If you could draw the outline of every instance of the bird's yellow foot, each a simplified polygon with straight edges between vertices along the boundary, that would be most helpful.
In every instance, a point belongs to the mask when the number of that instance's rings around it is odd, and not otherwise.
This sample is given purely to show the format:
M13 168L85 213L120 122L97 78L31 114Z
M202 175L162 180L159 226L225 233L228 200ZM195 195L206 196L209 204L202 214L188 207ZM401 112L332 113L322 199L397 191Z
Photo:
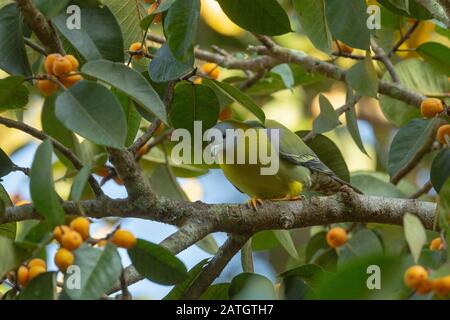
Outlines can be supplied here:
M295 195L297 196L289 195L284 196L286 197L280 198L271 199L271 201L299 201L304 200L305 197L302 195Z
M250 208L253 208L256 212L257 210L258 205L262 205L263 204L263 200L259 198L255 197L253 197L247 202L247 206Z

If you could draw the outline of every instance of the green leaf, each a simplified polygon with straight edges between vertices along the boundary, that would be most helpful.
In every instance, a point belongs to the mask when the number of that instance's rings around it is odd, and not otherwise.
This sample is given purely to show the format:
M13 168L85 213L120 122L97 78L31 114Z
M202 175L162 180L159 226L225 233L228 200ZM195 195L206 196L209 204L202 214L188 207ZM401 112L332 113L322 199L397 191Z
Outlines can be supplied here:
M31 168L30 175L30 191L33 204L40 215L47 219L50 222L55 225L64 224L65 213L60 203L60 200L54 188L52 162L53 147L50 140L46 139L37 149L35 155Z
M272 230L266 230L258 232L252 236L252 247L253 251L263 251L272 249L280 245L280 243Z
M450 89L450 84L446 76L441 74L437 74L434 68L427 63L416 59L407 59L395 65L395 69L400 79L402 86L411 91L424 94L425 93L448 92ZM380 105L383 112L387 119L395 125L400 127L411 121L412 119L421 117L419 108L384 95L380 95ZM383 81L392 82L392 79L388 72L383 77Z
M167 10L174 4L176 0L161 0L160 3L160 4L156 10L155 9L154 13L158 13L163 12Z
M86 184L90 176L91 172L91 167L88 163L79 171L75 177L71 188L70 195L69 199L76 202L81 199L83 192L86 186Z
M23 108L27 105L29 93L27 88L23 84L24 80L25 80L23 76L11 76L0 80L0 112L7 110Z
M432 16L430 12L424 7L422 5L415 1L409 1L409 13L407 10L403 10L397 6L395 6L392 2L392 0L377 0L379 1L376 1L389 10L398 15L409 17L411 17L422 20L428 20L432 18ZM397 1L399 0L394 0Z
M327 137L323 135L318 134L312 139L305 142L316 154L322 162L332 170L337 176L345 181L350 182L350 176L348 168L344 159L339 149L333 141ZM299 131L295 133L301 137L304 137L310 131Z
M141 74L121 63L115 63L103 60L89 62L83 66L82 71L85 74L105 82L113 86L137 102L138 106L144 113L148 113L157 117L167 124L167 116L165 106L156 92L148 82Z
M294 75L292 70L289 65L290 64L283 63L285 64L280 64L271 69L271 73L272 72L279 75L283 81L284 84L286 88L291 89L292 89L295 83Z
M334 108L326 97L320 94L319 98L320 108L320 113L318 117L313 121L313 131L316 133L324 133L332 130L341 124L338 118L338 116Z
M49 20L58 15L63 11L65 11L70 1L68 0L35 0L33 1L38 9L43 13L45 17Z
M2 253L2 257L0 260L0 279L9 271L17 267L28 257L29 253L25 250L17 246L14 242L14 240L1 234L0 235L0 252Z
M378 80L377 73L375 69L371 58L368 55L364 60L360 61L350 68L347 73L346 78L351 87L355 90L357 94L363 96L367 96L376 98L378 93Z
M298 253L290 233L288 230L274 230L274 233L276 237L282 246L290 256L297 260L299 259Z
M214 80L208 79L204 79L205 84L209 86L214 85L224 93L230 98L236 102L240 104L253 114L263 125L265 122L265 117L264 113L260 107L246 94L240 90L229 84L225 82L221 82Z
M357 258L360 258L368 256L381 255L383 254L383 245L376 233L372 230L364 228L352 233L352 236L346 244L345 246L341 247L339 252L338 263L338 267L340 268L344 265L351 262Z
M404 198L405 196L397 187L389 182L387 175L384 179L380 177L376 173L370 172L359 172L352 174L351 183L365 194L375 196L381 196L391 198Z
M192 58L194 45L197 34L199 15L200 17L200 0L177 0L172 5L168 11L164 21L164 29L168 44L175 58L182 62L189 62Z
M353 140L360 150L360 151L368 156L369 156L366 150L361 137L359 129L358 124L356 113L355 104L354 106L349 109L349 110L345 112L346 126Z
M258 274L250 273L241 273L233 278L230 285L228 292L231 300L276 300L276 295L273 284L270 280L263 276Z
M57 300L56 281L56 272L47 272L42 274L41 274L32 280L24 289L19 296L19 300Z
M193 68L194 60L193 56L188 62L184 63L177 60L173 55L167 43L165 43L156 53L155 57L154 57L149 65L149 74L152 81L157 82L165 82L177 79L190 72Z
M0 178L7 175L11 172L13 171L13 167L14 165L6 153L0 148Z
M143 35L140 29L140 21L142 17L146 15L145 10L143 6L139 1L133 0L101 0L111 11L117 20L120 26L122 32L124 44L125 48L129 48L132 43L142 41Z
M279 275L283 280L283 284L285 289L285 294L290 291L289 285L295 278L299 278L306 283L310 287L314 288L323 276L325 271L319 266L315 264L306 264L284 272Z
M368 49L370 42L370 32L366 24L368 16L366 12L367 8L365 0L355 0L349 1L346 5L342 5L342 0L326 0L325 4L327 21L332 34L335 38L340 40L350 46L356 48L365 50Z
M68 20L71 16L64 12L52 20L60 32L83 57L87 60L93 60L104 59L119 62L124 62L124 50L122 34L119 24L113 14L107 6L90 8L86 7L81 8L81 24L82 28L69 29L67 25Z
M329 249L329 247L326 240L326 234L327 234L324 230L313 235L307 244L305 254L306 262L312 262L317 255L322 252Z
M187 129L192 134L194 134L194 121L201 121L203 131L207 130L216 124L220 111L219 102L216 95L212 89L204 85L183 84L176 87L172 103L170 109L170 119L173 127L177 129L180 128Z
M153 282L164 285L174 285L184 280L187 276L187 271L185 265L167 249L156 244L148 242L139 238L136 245L127 251L133 264L137 271L143 276Z
M97 83L83 80L78 83L58 96L56 103L56 117L63 123L65 127L98 144L116 148L123 148L127 134L126 122L124 112L117 99L110 91L103 86Z
M187 273L187 277L182 281L175 286L163 299L164 300L177 300L181 299L184 293L197 278L203 270L204 266L208 263L209 259L203 259L198 263Z
M440 192L443 186L446 181L450 176L450 149L447 148L440 151L433 160L430 173L430 177L434 188L437 192Z
M114 88L111 90L118 100L124 112L126 119L128 131L126 140L125 144L127 147L133 144L137 135L139 131L142 118L133 101L126 94Z
M407 213L403 216L403 222L404 228L405 238L407 242L415 263L418 263L419 258L423 247L427 242L427 238L425 230L420 220L417 216Z
M0 9L0 37L1 41L0 52L0 68L11 74L19 74L26 77L31 76L31 71L23 39L22 26L18 10L16 3L10 3Z
M331 53L332 49L332 38L326 18L325 4L325 0L294 0L293 3L298 17L303 30L316 48L326 53Z
M16 238L17 227L17 223L16 222L12 222L10 223L0 224L0 236L3 236L9 238L13 240ZM4 215L5 214L6 208L10 207L13 205L9 196L2 184L0 184L0 217Z
M448 58L450 55L450 48L439 43L435 42L426 42L418 47L416 50L419 54L437 70L441 73L443 73L448 76L450 76L450 62Z
M442 187L439 193L438 203L439 221L439 226L444 229L449 231L450 219L450 178L448 178Z
M285 34L292 31L291 28L289 18L284 10L276 0L218 0L221 7L227 16L235 23L239 26L251 32L272 36Z
M75 251L75 265L79 267L80 274L66 274L64 281L64 291L72 300L81 300L98 299L117 282L122 271L121 259L116 247L112 244L108 244L102 249L97 249L84 245ZM71 276L80 276L80 288L69 288L69 284L71 280Z
M229 293L230 284L228 283L218 283L220 284L215 284L210 286L200 297L199 300L216 300L214 301L221 300L229 300L229 296L228 291Z
M417 152L423 152L425 148L430 145L435 138L436 126L436 120L432 120L414 119L398 131L393 140L389 151L388 170L391 177L395 175L416 156Z
M196 246L207 253L214 255L217 253L219 248L217 243L215 239L212 234L210 234L196 243Z
M250 272L254 269L253 256L253 252L251 244L251 240L248 240L242 247L240 251L241 264L243 272Z

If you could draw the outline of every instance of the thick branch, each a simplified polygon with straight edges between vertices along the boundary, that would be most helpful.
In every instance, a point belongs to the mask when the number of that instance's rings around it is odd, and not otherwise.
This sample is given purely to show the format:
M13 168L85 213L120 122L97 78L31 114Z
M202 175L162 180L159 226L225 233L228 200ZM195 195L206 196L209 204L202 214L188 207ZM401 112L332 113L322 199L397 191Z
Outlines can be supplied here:
M57 53L64 54L64 50L55 30L47 21L44 15L37 8L31 0L16 0L24 18L27 24L37 36L44 46L47 53Z
M220 274L226 266L247 241L249 237L235 236L231 235L220 249L213 259L208 264L203 270L199 276L198 276L184 293L182 299L193 300L199 299L200 297Z
M83 169L83 163L78 158L72 151L57 140L49 136L45 133L23 123L8 118L0 117L0 123L10 128L17 129L26 133L38 139L43 141L49 138L53 145L53 146L71 162L77 170ZM91 175L88 181L96 196L100 196L104 195L104 194L100 186L93 176Z

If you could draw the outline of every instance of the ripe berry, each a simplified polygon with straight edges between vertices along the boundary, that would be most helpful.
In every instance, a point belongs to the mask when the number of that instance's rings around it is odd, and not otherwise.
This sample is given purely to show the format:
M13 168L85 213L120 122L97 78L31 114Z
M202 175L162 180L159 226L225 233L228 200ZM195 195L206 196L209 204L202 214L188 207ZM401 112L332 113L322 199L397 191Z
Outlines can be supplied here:
M71 229L66 225L61 225L54 228L53 233L54 238L57 242L61 243L62 235L70 231Z
M60 248L56 253L54 259L55 265L63 272L65 272L69 266L73 265L74 261L74 256L72 252L64 248Z
M25 287L28 283L30 279L29 276L29 270L28 268L24 266L20 266L17 271L17 282L21 287Z
M440 142L441 143L445 145L446 143L445 137L447 134L448 138L446 139L450 139L450 124L448 124L441 126L438 130L437 137Z
M444 297L450 294L450 276L446 276L441 278L435 279L431 281L431 287L434 292L438 295L442 297Z
M441 100L440 99L432 98L427 98L422 101L421 106L421 113L423 117L428 118L432 118L444 111L444 106Z
M404 282L406 286L412 289L417 289L422 285L428 280L428 274L427 270L423 267L419 265L416 265L409 268L405 271L404 278Z
M340 227L337 227L330 229L327 234L326 237L327 242L330 247L335 248L339 247L343 245L347 242L348 238L346 230Z
M73 71L72 71L65 77L61 78L61 82L66 88L70 88L71 87L83 79L83 77L79 74L78 74Z
M203 65L202 65L201 69L204 73L208 75L213 79L218 79L220 75L220 71L218 65L213 63L207 63Z
M140 51L141 53L138 54L136 53L133 54L133 58L138 60L142 59L145 55L147 51L146 47L141 44L143 43L137 42L131 45L129 49L130 52L136 52Z
M36 265L29 269L29 281L33 280L35 278L39 275L46 272L46 268L43 267L39 265Z
M416 290L416 293L420 295L425 295L429 293L432 289L431 286L431 282L427 280L421 283Z
M68 54L70 55L66 55L65 58L71 62L72 66L72 71L73 71L77 70L79 66L79 62L76 58L75 56Z
M78 217L71 221L70 226L70 228L79 233L83 239L84 240L88 239L89 237L90 225L90 221L86 218L82 217Z
M441 250L443 249L443 245L442 240L440 237L436 237L438 238L433 239L430 244L430 250L435 251Z
M51 75L55 74L53 72L53 65L56 59L62 58L62 56L61 55L57 53L52 53L54 54L49 54L46 58L44 63L44 67L47 74Z
M45 268L46 269L47 267L46 262L42 259L41 259L35 258L37 259L32 259L28 264L28 268L30 268L30 269L35 266L41 266Z
M79 248L83 241L82 237L81 236L78 232L71 230L62 235L61 242L61 246L71 251L75 250Z
M136 239L134 235L130 232L126 230L120 229L114 233L114 234L112 238L112 243L119 247L125 248L128 249L133 247L136 243Z
M68 74L72 71L73 66L71 61L65 57L58 57L60 58L56 58L53 64L53 74L59 77L62 77Z
M58 89L58 85L54 82L50 80L45 79L44 79L37 80L37 84L36 82L37 87L41 92L44 96L50 96L54 94Z

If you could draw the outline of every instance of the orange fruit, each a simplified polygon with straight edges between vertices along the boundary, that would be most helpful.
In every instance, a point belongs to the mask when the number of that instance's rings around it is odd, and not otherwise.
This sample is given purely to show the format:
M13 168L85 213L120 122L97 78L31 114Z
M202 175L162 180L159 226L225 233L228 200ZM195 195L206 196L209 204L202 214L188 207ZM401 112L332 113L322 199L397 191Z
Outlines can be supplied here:
M442 277L431 281L431 289L438 295L442 297L444 297L450 294L450 275L448 276Z
M58 84L50 80L44 79L39 79L41 80L37 80L36 86L41 92L44 96L50 96L54 94L58 89Z
M112 243L119 247L128 249L133 247L136 243L137 240L133 234L127 230L119 229L113 235L112 239Z
M29 276L29 270L28 268L24 266L20 266L17 271L16 278L17 276L17 282L21 287L25 287L28 283L30 279Z
M61 225L54 228L53 233L54 238L57 242L61 243L62 235L70 231L71 229L66 225Z
M331 229L330 229L327 234L326 236L326 240L329 246L333 248L335 248L339 247L343 245L347 242L348 238L346 230L340 227L335 227Z
M69 266L73 265L75 259L73 253L70 251L64 248L60 248L56 253L54 259L55 265L63 272L65 272Z
M406 270L404 274L404 282L406 286L412 289L417 289L425 283L428 279L428 274L427 270L423 267L419 265L414 265Z
M416 293L420 295L424 295L430 293L432 289L431 286L431 282L427 280L420 284L416 290Z
M39 265L36 265L29 269L29 281L33 280L35 278L39 275L46 272L46 268L43 267Z
M79 233L83 239L84 240L88 239L90 234L90 221L86 218L82 217L78 217L71 221L70 225L69 225L71 229Z
M428 118L432 118L444 111L444 106L441 100L440 99L432 98L427 98L422 101L421 106L421 112L423 117Z
M59 77L62 77L68 74L72 71L73 66L71 61L65 57L58 57L60 58L56 58L53 64L53 74Z
M435 251L441 250L443 249L443 245L442 240L440 237L436 237L438 238L433 239L430 244L430 250Z
M34 266L41 266L45 268L46 269L47 267L46 262L42 259L35 258L30 261L29 262L27 266L31 269Z
M68 54L70 55L66 55L65 58L70 61L72 65L72 70L70 71L74 71L77 70L79 66L79 62L76 58L75 56Z
M446 143L445 136L448 136L447 139L450 139L450 124L445 124L447 125L442 125L438 130L437 137L440 143L444 144L445 145Z
M71 71L66 77L62 78L61 79L61 83L67 88L69 88L76 84L78 82L82 80L84 78L80 75L73 71Z
M70 230L62 235L61 242L61 246L71 251L75 250L79 248L83 241L83 239L79 233L73 230Z
M44 63L44 67L47 74L51 75L55 74L53 72L53 65L56 59L62 58L62 56L61 55L57 53L52 53L54 54L49 54L45 59Z
M345 53L349 54L353 53L353 51L354 49L346 44L338 40L337 41L337 45L336 42L333 42L333 49L336 51Z
M201 70L206 74L210 76L210 77L214 79L218 79L220 75L220 71L218 65L214 63L205 63L205 64L201 66Z
M132 44L129 49L130 52L136 52L140 51L142 53L138 54L133 54L133 58L138 60L142 59L145 55L147 51L146 47L141 44L143 43L137 42L136 42Z

